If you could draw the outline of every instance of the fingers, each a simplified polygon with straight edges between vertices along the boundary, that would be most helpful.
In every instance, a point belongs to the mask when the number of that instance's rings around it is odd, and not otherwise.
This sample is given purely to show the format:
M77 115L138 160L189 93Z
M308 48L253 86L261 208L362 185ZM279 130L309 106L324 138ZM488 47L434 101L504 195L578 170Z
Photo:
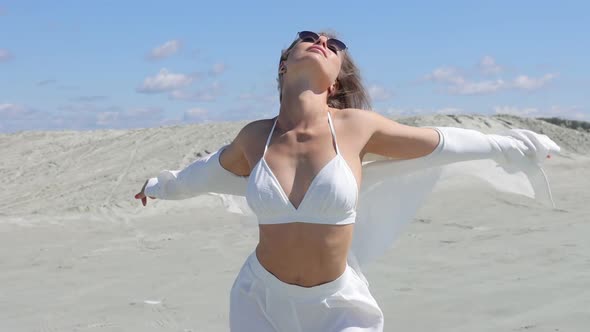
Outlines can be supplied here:
M147 202L147 197L142 191L134 196L136 200L137 199L140 199L141 201L143 206L146 206Z

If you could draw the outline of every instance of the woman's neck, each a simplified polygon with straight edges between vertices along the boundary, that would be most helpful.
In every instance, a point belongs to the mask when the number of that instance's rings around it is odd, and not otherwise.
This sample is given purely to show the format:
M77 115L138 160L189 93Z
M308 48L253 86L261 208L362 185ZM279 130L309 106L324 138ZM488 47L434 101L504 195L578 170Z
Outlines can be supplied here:
M293 84L283 86L283 92L279 115L279 121L283 130L287 131L296 128L305 129L317 123L317 121L324 117L328 107L326 103L327 97L327 92L320 89L315 89L307 84Z

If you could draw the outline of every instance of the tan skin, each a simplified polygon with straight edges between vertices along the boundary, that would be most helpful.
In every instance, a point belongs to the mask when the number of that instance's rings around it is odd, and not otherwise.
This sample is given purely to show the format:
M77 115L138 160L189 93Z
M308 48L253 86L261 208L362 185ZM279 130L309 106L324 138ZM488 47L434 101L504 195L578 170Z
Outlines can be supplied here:
M286 62L280 67L284 72L282 98L278 121L266 154L265 159L292 204L298 207L314 177L336 154L327 118L326 111L331 113L340 151L355 176L359 189L362 181L362 160L369 153L399 159L419 158L432 152L439 142L438 134L434 129L405 126L374 112L356 109L336 109L326 106L327 95L336 89L335 81L341 66L341 54L330 52L326 46L326 37L322 36L316 43L302 42L296 45ZM262 266L284 283L310 287L333 281L345 271L354 225L327 225L307 223L302 220L284 224L259 225L259 242L256 248L256 255ZM220 156L221 166L237 175L248 176L263 154L265 144L275 118L255 121L245 126ZM145 183L141 190L135 197L141 200L145 207L147 200L144 194ZM311 46L324 48L325 52L315 49Z

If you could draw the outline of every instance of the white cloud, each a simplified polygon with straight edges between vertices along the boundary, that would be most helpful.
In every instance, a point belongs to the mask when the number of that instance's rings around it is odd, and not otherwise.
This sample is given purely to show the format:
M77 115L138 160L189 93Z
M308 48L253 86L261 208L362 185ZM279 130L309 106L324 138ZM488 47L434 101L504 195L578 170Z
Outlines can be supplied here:
M514 89L527 90L535 90L544 86L555 78L558 74L546 74L540 78L534 78L524 75L518 76L511 80L500 78L494 80L480 79L467 79L460 69L447 66L435 69L429 74L424 77L426 80L443 84L448 92L452 94L467 95L477 95L495 93L504 90ZM490 56L484 56L479 64L479 68L482 73L486 75L493 74L500 74L503 70L501 66L496 63L494 58Z
M17 118L22 117L22 116L31 114L33 111L25 106L8 103L2 103L4 104L0 104L0 118L5 119Z
M539 110L536 108L522 108L511 106L495 106L493 109L495 114L508 114L525 117L526 116L537 116L538 113L539 115Z
M13 57L12 53L11 53L6 49L0 49L0 62L3 62L11 60Z
M536 115L539 117L555 117L571 119L586 121L590 121L590 111L584 111L581 107L577 106L573 106L567 107L554 105L542 111L540 115Z
M435 69L431 74L426 75L425 79L436 82L447 84L447 91L453 94L469 95L478 94L485 94L495 92L501 89L505 86L505 82L503 80L472 82L464 78L460 71L458 69L451 67L443 67Z
M156 107L138 107L129 109L123 113L123 117L127 119L139 119L154 118L158 118L163 114L163 109Z
M222 86L217 82L215 82L208 87L204 89L190 92L183 90L177 90L173 91L169 94L169 98L173 100L193 101L204 102L214 101L221 95L223 91Z
M40 112L30 107L26 106L9 103L2 103L0 106L0 131L5 132L13 132L23 130L29 130L37 128L46 128L51 125L50 116L47 112Z
M217 97L209 91L195 91L191 92L178 90L170 92L169 98L173 100L192 101L199 101L203 102L208 101L215 101Z
M120 113L116 112L101 112L96 114L96 125L103 126L113 125L118 119Z
M464 95L487 94L491 93L496 92L506 87L505 81L501 80L490 81L470 82L466 82L452 86L448 87L448 91L452 93Z
M460 85L465 83L465 80L460 72L456 69L452 67L443 67L435 69L431 74L426 76L426 79L432 81L448 83Z
M171 40L166 42L162 45L156 47L152 50L150 52L147 56L148 59L153 60L158 60L166 58L178 52L182 46L182 43L178 40Z
M279 102L278 93L268 94L246 93L241 93L237 98L237 100L247 102L253 101L252 102L267 104L274 104Z
M485 56L480 60L479 67L480 69L483 73L487 75L492 74L498 74L502 72L503 68L499 65L498 65L493 57L489 56Z
M497 106L493 107L494 113L499 114L510 114L525 117L557 117L569 119L573 119L586 121L590 120L590 112L584 112L580 107L576 106L566 107L553 105L553 106L545 108L527 107L505 106Z
M456 108L449 107L445 108L439 109L434 112L437 114L444 114L442 115L451 114L460 114L464 113L462 109Z
M110 110L91 113L95 115L95 126L115 128L152 127L159 124L161 120L163 112L163 109L156 107L138 107L124 110L125 111L114 111Z
M443 108L436 109L416 108L410 109L394 108L390 108L383 110L376 110L380 113L389 116L417 116L422 115L445 114L461 114L466 113L462 109L458 108L450 107Z
M212 76L218 76L225 72L227 68L227 66L223 63L219 62L219 63L214 64L208 73Z
M43 86L53 84L55 84L57 81L53 79L49 79L45 80L42 80L37 82L38 87L39 86Z
M120 129L154 127L161 125L164 112L162 108L150 106L146 107L137 107L124 109L117 106L101 106L94 104L86 104L74 103L63 105L52 111L48 110L39 111L26 106L6 103L0 105L0 132L13 132L23 130L84 130L105 128Z
M525 75L521 75L517 77L513 80L512 85L516 88L527 90L533 90L538 89L542 87L558 76L555 74L546 74L540 78L532 78Z
M106 100L109 98L106 96L80 96L78 97L70 99L73 101L82 102L94 102Z
M393 98L394 94L391 90L384 87L376 84L373 84L368 87L369 96L370 95L372 100L377 101L385 101L389 100Z
M208 115L208 111L206 109L200 108L193 108L186 110L183 115L183 121L188 122L192 122L205 120L206 116Z
M167 69L163 68L156 76L151 77L147 77L143 82L136 90L137 92L150 94L159 93L176 90L186 86L193 82L194 78L188 75L171 73Z

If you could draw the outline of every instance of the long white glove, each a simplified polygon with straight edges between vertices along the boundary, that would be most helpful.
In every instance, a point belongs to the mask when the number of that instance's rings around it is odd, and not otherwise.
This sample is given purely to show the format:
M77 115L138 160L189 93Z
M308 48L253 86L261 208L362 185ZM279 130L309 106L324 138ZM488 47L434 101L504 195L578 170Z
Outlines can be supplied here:
M432 166L438 166L455 162L483 159L493 159L508 172L514 172L528 168L532 164L542 164L550 154L560 152L560 147L546 135L538 134L532 131L524 129L510 129L501 134L485 134L476 130L451 127L429 127L438 131L440 135L440 142L435 151L425 157Z
M169 200L177 200L184 199L211 192L223 194L241 195L245 194L247 177L235 175L223 168L219 162L219 157L221 153L227 146L226 144L216 151L206 156L196 160L181 170L162 170L157 177L150 178L144 190L146 196Z

